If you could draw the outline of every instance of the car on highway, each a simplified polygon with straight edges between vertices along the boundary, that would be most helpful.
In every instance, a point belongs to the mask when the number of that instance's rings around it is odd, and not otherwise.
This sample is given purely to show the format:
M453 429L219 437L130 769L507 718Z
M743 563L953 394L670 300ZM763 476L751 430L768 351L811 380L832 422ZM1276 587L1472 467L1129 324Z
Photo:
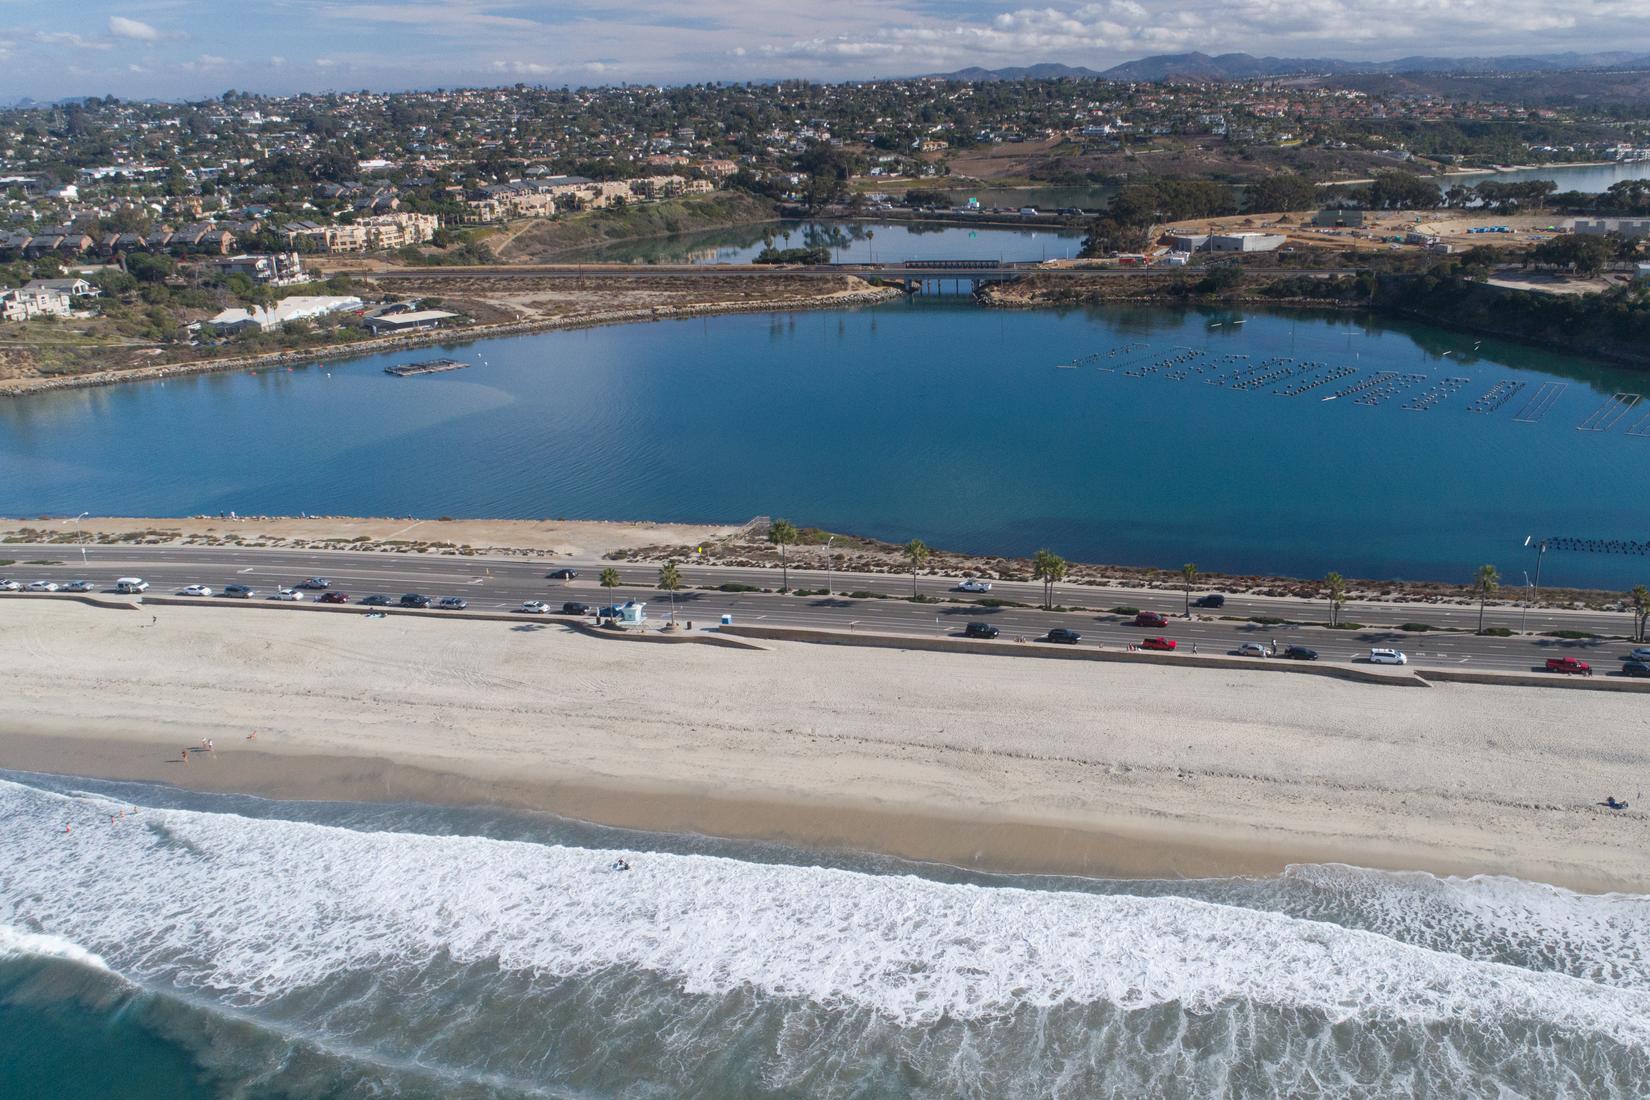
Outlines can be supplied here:
M1211 593L1200 597L1192 602L1194 607L1215 609L1224 607L1227 598L1222 594L1216 593Z
M1564 674L1591 676L1592 672L1590 664L1573 657L1566 656L1545 659L1545 671Z
M1635 677L1650 677L1650 662L1639 660L1625 660L1621 670L1623 675Z
M122 594L141 594L149 588L148 582L138 577L124 577L116 579L115 590Z
M1269 652L1268 647L1258 642L1244 642L1237 648L1237 654L1242 656L1267 657Z
M1163 627L1168 625L1168 619L1160 613L1151 611L1139 611L1136 616L1133 625L1140 627Z
M196 597L209 597L213 595L213 589L207 585L199 584L192 584L180 590L178 594L180 595Z
M279 587L276 592L271 594L266 599L285 602L301 602L305 598L303 593L291 587Z
M329 588L331 583L329 579L322 577L311 577L299 583L296 587L304 589L323 590Z
M43 592L54 593L59 590L59 586L54 582L43 580L38 580L27 585L27 591L34 592Z
M373 594L363 598L359 602L360 605L371 606L389 606L395 603L389 595L379 594Z
M256 591L249 586L238 584L229 584L222 590L223 597L249 599L256 595Z
M1626 659L1650 662L1650 647L1635 647L1629 653Z
M467 609L468 605L467 601L463 598L452 596L442 598L434 604L437 609L448 610L463 610Z
M1062 644L1078 644L1081 639L1081 633L1067 628L1057 627L1049 630L1043 640L1046 642Z
M1286 659L1316 661L1319 657L1318 652L1305 646L1292 645L1283 650L1282 656Z
M333 590L326 592L319 596L317 602L325 604L348 604L350 600L349 594L339 591Z
M964 580L955 587L954 591L973 593L985 593L991 591L992 586L990 582L972 578Z
M967 637L985 639L993 639L999 636L1000 632L999 628L989 623L976 621L967 624L963 633Z
M1163 651L1172 651L1176 649L1177 641L1160 636L1146 638L1141 642L1139 647L1144 650Z
M0 591L14 592L21 591L23 587L21 583L14 580L6 579L0 579Z
M1380 664L1403 665L1407 664L1407 657L1403 652L1389 648L1371 648L1368 659L1370 663Z
M567 580L576 579L579 573L575 570L570 568L560 568L547 573L547 579Z
M400 597L399 606L406 608L417 608L422 609L430 607L431 601L430 597L415 593L408 593Z
M64 592L81 593L86 593L94 591L94 585L89 580L78 579L65 583L60 590Z
M536 614L547 614L551 613L551 606L544 601L530 600L522 603L516 610L521 613Z
M571 615L582 616L588 614L590 610L589 606L581 602L572 601L564 603L561 609L561 613L565 615Z

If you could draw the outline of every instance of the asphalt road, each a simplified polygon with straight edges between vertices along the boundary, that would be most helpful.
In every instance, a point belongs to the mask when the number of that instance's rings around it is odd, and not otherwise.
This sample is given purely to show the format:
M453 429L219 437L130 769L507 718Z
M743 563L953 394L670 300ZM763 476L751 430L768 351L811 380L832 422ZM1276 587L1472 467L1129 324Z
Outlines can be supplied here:
M802 277L833 278L846 275L867 278L958 279L1014 277L1032 275L1066 278L1089 277L1126 278L1141 276L1142 268L1071 268L1045 267L1037 261L973 268L906 268L900 263L867 263L803 266L714 264L692 265L560 264L394 269L362 273L366 277L376 280L414 279L418 281L480 277L508 279L618 277ZM1338 276L1350 273L1340 269L1274 269L1290 275L1318 277ZM776 303L774 309L783 310L783 303Z
M970 620L991 622L1007 637L1038 638L1055 625L1081 631L1084 645L1126 646L1158 633L1205 652L1228 653L1245 641L1309 646L1325 660L1348 661L1365 656L1372 646L1399 648L1417 665L1528 671L1554 655L1573 655L1592 662L1599 673L1614 672L1631 645L1618 640L1567 640L1548 637L1479 637L1470 633L1405 633L1392 625L1412 621L1475 629L1477 609L1422 605L1348 605L1343 616L1349 621L1384 624L1354 631L1332 631L1320 626L1268 625L1245 621L1250 614L1321 622L1327 613L1324 601L1231 597L1224 608L1185 621L1181 595L1064 585L1057 588L1056 602L1139 607L1170 615L1170 625L1161 629L1135 628L1130 617L1102 611L1045 612L1035 607L982 607L976 595L949 592L957 579L919 577L918 592L956 602L921 604L909 602L910 576L834 573L831 597L709 591L701 587L729 583L778 587L778 570L682 565L685 587L676 597L678 619L707 625L730 613L738 623L908 633L958 634ZM81 547L6 545L0 554L19 563L0 570L0 575L18 581L87 579L108 590L117 576L136 575L149 580L152 594L170 594L191 583L251 585L263 599L279 585L293 585L311 576L325 576L354 599L373 593L464 597L473 610L511 611L528 599L541 599L558 609L564 601L604 604L608 594L596 581L603 566L615 566L623 582L613 596L648 601L650 620L659 621L669 612L669 596L656 589L657 566L591 561L469 558L368 552L182 547L91 546ZM1529 614L1530 631L1566 628L1626 636L1631 631L1631 615L1542 610ZM1040 584L995 581L990 596L1034 605L1040 598ZM824 590L828 580L823 570L790 570L792 587ZM1519 609L1492 609L1486 622L1518 628ZM571 566L581 574L572 581L548 580L547 571ZM846 592L879 593L891 598L848 598ZM54 565L24 564L36 558Z

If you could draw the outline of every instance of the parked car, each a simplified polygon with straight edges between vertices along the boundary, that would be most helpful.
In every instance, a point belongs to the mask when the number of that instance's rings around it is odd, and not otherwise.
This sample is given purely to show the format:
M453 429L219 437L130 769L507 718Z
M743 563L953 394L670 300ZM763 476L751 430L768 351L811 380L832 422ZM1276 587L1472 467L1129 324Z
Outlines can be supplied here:
M551 571L547 575L548 579L566 580L577 579L578 573L576 570L569 568L562 568Z
M450 610L465 610L468 606L467 601L463 598L452 596L441 598L435 605L437 609Z
M192 584L180 590L179 595L198 597L209 597L213 595L213 588L202 584Z
M1201 608L1223 608L1227 598L1223 594L1211 593L1200 597L1193 601L1193 606Z
M318 598L317 602L325 604L348 604L350 601L348 594L338 591L327 591Z
M1624 675L1636 677L1650 677L1650 662L1639 660L1628 660L1623 663L1622 671Z
M1169 624L1166 617L1158 612L1148 611L1141 611L1135 616L1134 625L1138 627L1163 627Z
M1589 664L1576 658L1567 656L1563 657L1548 658L1545 663L1545 671L1565 674L1591 676L1592 670Z
M115 586L117 592L123 594L142 594L149 586L147 582L141 578L135 577L125 577L116 579Z
M1313 661L1319 658L1318 652L1304 646L1290 645L1283 651L1282 656L1287 659Z
M68 582L61 587L61 591L77 593L85 593L94 591L94 585L88 580L79 579Z
M54 582L42 580L29 583L26 590L32 592L43 592L54 593L59 590L59 586Z
M1368 659L1371 663L1380 664L1403 665L1407 664L1407 657L1403 652L1388 648L1374 648L1370 651Z
M970 578L964 580L955 587L955 591L974 593L983 593L991 591L992 586L990 582L977 579Z
M1165 651L1171 651L1176 649L1177 641L1160 636L1145 638L1140 644L1140 648L1144 650Z
M8 579L0 579L0 591L15 592L23 590L20 582Z
M999 636L1000 632L999 628L989 623L976 621L967 624L963 633L967 637L986 639L993 639Z
M523 602L517 610L519 612L533 614L548 614L552 611L550 605L542 601L533 600Z
M267 598L273 600L287 602L300 602L305 598L303 593L291 587L281 587Z
M248 586L239 584L226 585L222 592L223 597L238 598L250 598L256 595L255 590Z
M1081 639L1081 634L1068 628L1057 627L1048 631L1043 640L1050 643L1069 644L1078 644Z
M395 601L390 597L383 594L372 594L359 600L359 605L372 606L391 606Z
M431 603L430 597L415 593L408 593L399 598L399 606L407 608L428 608Z
M298 588L320 590L326 589L330 587L330 580L323 577L311 577L302 582L297 586Z
M568 615L582 616L589 613L590 609L585 603L576 602L567 602L562 605L561 614Z
M1268 655L1268 647L1258 642L1244 642L1239 646L1237 651L1238 655L1246 656L1265 657Z

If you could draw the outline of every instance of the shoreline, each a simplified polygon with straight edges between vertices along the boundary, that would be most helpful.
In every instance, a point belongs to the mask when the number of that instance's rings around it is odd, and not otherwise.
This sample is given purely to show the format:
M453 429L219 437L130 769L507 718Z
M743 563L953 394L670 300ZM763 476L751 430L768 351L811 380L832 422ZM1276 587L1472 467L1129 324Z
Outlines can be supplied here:
M628 828L783 842L817 850L869 851L985 870L1142 876L1270 874L1293 862L1334 862L1451 874L1503 874L1590 891L1650 889L1642 852L1650 831L1630 778L1650 766L1638 700L1614 694L1448 684L1423 692L1235 669L1193 678L1178 668L766 642L762 651L700 646L613 646L568 630L520 631L513 623L306 615L160 605L135 616L64 603L19 600L0 623L14 688L0 699L0 768L141 780L282 798L496 805ZM1636 802L1625 815L1596 805L1612 789ZM179 756L211 737L217 749Z

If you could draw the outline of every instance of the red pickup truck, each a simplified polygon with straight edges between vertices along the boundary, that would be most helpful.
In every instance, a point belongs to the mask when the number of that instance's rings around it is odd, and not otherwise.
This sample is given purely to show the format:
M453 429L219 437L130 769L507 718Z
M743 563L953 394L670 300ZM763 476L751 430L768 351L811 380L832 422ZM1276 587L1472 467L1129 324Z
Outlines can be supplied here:
M1545 665L1546 671L1568 674L1592 675L1592 670L1589 664L1572 657L1547 658Z

